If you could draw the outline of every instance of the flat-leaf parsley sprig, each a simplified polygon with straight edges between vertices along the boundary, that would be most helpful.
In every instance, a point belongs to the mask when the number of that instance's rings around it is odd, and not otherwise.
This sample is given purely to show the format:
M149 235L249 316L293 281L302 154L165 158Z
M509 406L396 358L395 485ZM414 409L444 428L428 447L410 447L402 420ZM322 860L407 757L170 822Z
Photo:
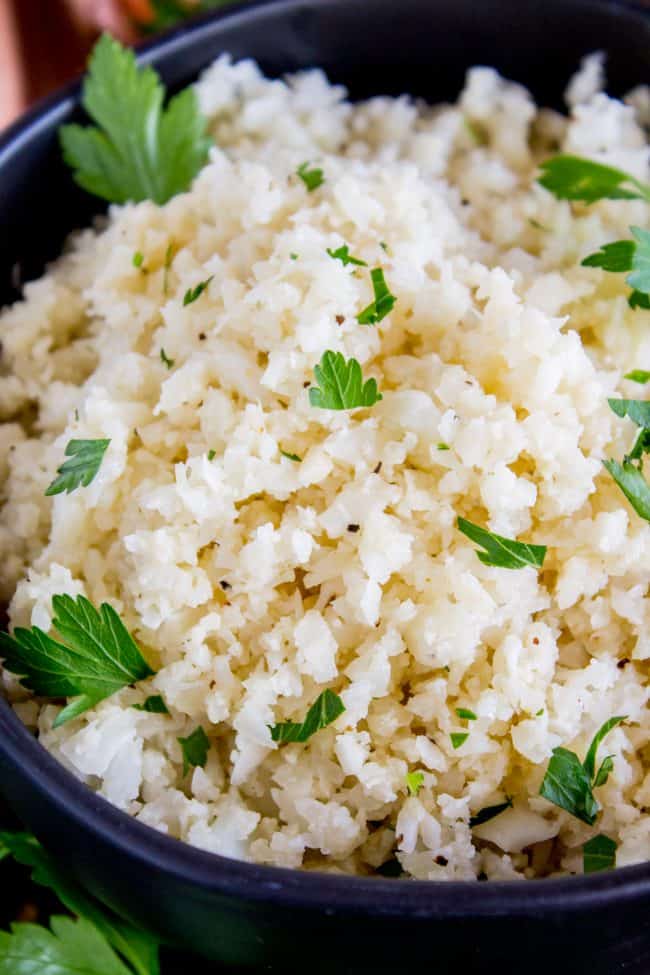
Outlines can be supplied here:
M71 439L65 449L65 456L69 458L57 469L58 476L45 491L45 496L52 496L63 492L70 493L80 486L86 487L92 482L99 470L105 453L110 443L110 439L99 439L91 440Z
M309 389L309 399L312 406L322 409L335 410L347 410L359 407L370 407L382 399L382 394L378 392L376 379L370 378L364 382L359 362L353 358L346 360L342 353L328 350L323 353L320 364L314 367L314 375L318 385Z
M150 67L138 68L134 54L106 34L97 43L90 58L88 75L83 86L82 105L97 126L64 125L59 132L65 160L73 168L75 180L87 191L115 203L150 200L162 205L176 194L185 191L206 161L212 141L206 134L206 121L200 112L195 91L190 87L172 98L164 110L165 90L157 73Z
M293 742L304 743L319 730L326 727L338 718L346 710L338 694L326 688L318 697L308 711L304 721L300 723L291 721L281 722L270 727L272 740L280 744Z
M376 325L392 311L397 299L390 291L386 283L383 270L379 268L375 268L370 271L374 295L374 300L356 317L360 325Z
M485 565L510 569L518 569L528 565L538 569L542 567L547 551L546 546L534 545L506 538L483 528L459 516L457 523L459 530L484 550L476 552L477 556Z
M603 199L637 199L650 203L650 185L621 170L572 155L564 154L547 159L541 166L542 173L538 182L560 199L579 201L589 204ZM634 239L616 241L603 245L599 251L587 256L582 262L583 266L600 268L613 272L631 272L626 280L632 289L628 302L632 308L650 309L650 233L638 227L630 227Z
M104 602L98 611L84 596L55 595L52 600L53 625L61 637L60 643L36 626L29 629L17 627L12 636L0 631L0 654L6 670L18 676L23 684L38 695L55 698L68 697L74 698L58 715L54 723L57 727L74 718L124 687L155 674L113 607Z
M626 720L626 716L615 716L605 722L596 734L582 763L575 753L563 747L555 747L540 788L540 795L582 821L593 826L600 808L593 794L594 789L605 784L613 767L613 756L606 756L596 771L597 750L604 738L612 729Z

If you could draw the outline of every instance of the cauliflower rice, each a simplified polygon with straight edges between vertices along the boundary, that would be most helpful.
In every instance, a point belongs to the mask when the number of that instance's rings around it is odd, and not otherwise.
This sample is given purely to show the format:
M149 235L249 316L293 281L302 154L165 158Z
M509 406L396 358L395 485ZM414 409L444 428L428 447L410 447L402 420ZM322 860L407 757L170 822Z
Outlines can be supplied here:
M567 91L570 117L536 107L527 91L486 68L472 69L456 106L428 107L401 96L353 104L316 69L284 81L266 80L252 62L218 59L197 85L217 146L190 190L161 207L148 202L111 208L108 219L72 237L65 253L0 319L4 371L0 383L0 452L5 486L0 524L0 581L13 625L50 627L54 593L80 594L115 607L158 673L54 731L59 705L37 701L7 672L0 678L19 715L68 769L119 808L159 830L221 855L281 866L369 874L396 856L405 875L423 879L524 878L582 871L581 845L598 831L617 839L619 867L650 857L650 722L648 716L650 525L635 514L601 462L628 449L633 426L608 409L609 395L640 396L622 374L650 364L650 312L628 308L624 277L580 266L581 258L648 220L644 202L617 200L586 206L558 200L535 182L538 162L560 149L618 166L647 180L649 153L641 122L650 100L642 89L624 103L602 94L602 63L589 58ZM607 737L614 771L597 793L603 816L593 829L538 795L552 749L560 744L583 756L597 728L618 713L629 717ZM373 408L337 413L310 406L306 389L326 348L355 357L384 395ZM455 522L459 515L506 536L549 546L542 571L484 566ZM90 486L52 499L44 496L71 438L111 438L101 469ZM268 725L301 719L326 686L339 694L347 710L305 744L275 745ZM397 304L379 326L361 327L355 317L372 299L368 270L334 260L326 252L345 244L371 267L381 266ZM184 776L179 738L200 725L211 739L207 765ZM304 160L323 168L325 183L310 194L295 173ZM510 796L514 807L471 831L469 816ZM172 715L144 713L131 705L161 693ZM184 292L212 276L201 299L184 308ZM405 776L419 769L424 777L418 796L409 795ZM458 706L476 712L470 725L456 716ZM456 750L449 735L470 732Z

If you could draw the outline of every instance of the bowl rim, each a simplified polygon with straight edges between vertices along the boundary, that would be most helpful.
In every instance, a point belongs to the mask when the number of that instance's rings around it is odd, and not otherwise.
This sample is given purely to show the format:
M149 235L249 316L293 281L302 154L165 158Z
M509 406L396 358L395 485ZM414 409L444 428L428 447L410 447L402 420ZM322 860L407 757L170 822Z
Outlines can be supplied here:
M0 697L0 753L8 766L61 815L83 831L99 837L103 843L146 869L160 871L194 888L255 902L273 901L274 905L372 917L397 916L401 919L523 917L575 914L609 906L614 899L618 906L650 895L650 861L601 873L553 878L535 882L458 880L431 881L369 877L285 868L226 858L166 835L126 814L79 780L44 748L20 720L7 701ZM140 63L155 64L158 58L183 50L225 23L231 25L269 15L266 8L297 11L314 0L252 0L210 12L136 47ZM80 78L39 102L0 135L0 172L23 146L51 129L79 102ZM650 20L650 9L630 0L577 0L587 7L617 7ZM336 0L348 4L355 0Z

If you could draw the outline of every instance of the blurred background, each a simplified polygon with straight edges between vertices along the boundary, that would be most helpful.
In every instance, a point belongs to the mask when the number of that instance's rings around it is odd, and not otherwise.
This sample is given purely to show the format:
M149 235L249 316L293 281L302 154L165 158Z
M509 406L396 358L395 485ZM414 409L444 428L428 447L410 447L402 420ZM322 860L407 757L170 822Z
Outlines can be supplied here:
M107 30L124 41L134 42L165 30L179 22L213 8L225 5L233 0L0 0L0 131L31 104L82 71L88 52L99 32Z

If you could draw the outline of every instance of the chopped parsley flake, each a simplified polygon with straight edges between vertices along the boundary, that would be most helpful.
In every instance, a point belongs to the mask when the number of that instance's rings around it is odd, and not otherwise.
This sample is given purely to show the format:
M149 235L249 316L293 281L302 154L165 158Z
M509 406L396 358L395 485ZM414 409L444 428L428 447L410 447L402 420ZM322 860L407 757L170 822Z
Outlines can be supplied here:
M335 250L327 248L327 252L330 257L341 261L344 266L350 265L363 266L367 266L366 262L360 259L356 258L349 254L349 246L346 244Z
M476 714L472 711L465 708L459 707L455 709L456 715L461 719L471 721L477 720Z
M491 820L509 808L513 808L512 798L508 798L505 802L485 807L476 814L470 818L469 823L470 829L479 826Z
M450 737L453 748L456 749L460 748L469 737L469 733L465 732L455 732L450 734Z
M469 538L485 550L476 552L478 557L485 565L511 569L518 569L525 566L542 567L547 550L546 546L528 544L509 539L491 532L459 516L458 523L459 530Z
M583 870L585 874L589 874L614 868L616 864L616 855L617 845L615 841L604 835L598 835L587 841L583 846Z
M356 317L360 325L375 325L384 319L391 311L397 300L391 293L385 281L383 269L379 268L371 269L371 278L374 294L374 300Z
M216 456L216 452L213 448L208 451L207 457L208 461L212 461L215 457Z
M139 251L134 253L132 260L133 267L141 269L144 261L144 255Z
M297 174L303 182L308 192L312 192L324 183L324 176L322 168L315 168L309 169L309 162L304 162L297 168Z
M421 771L407 772L406 779L406 783L408 791L411 796L416 797L423 785L424 781L424 775Z
M650 371L642 370L633 370L623 376L624 378L639 384L645 384L650 382Z
M294 453L287 452L280 448L280 454L287 459L293 462L300 463L302 459L300 456Z
M132 705L133 709L147 713L162 714L170 714L161 695L153 695L146 698L142 704L136 704Z
M186 776L191 767L205 767L210 744L209 740L203 728L200 725L192 734L185 738L182 737L176 738L181 747L183 760L183 776Z
M200 282L193 288L188 289L185 293L183 300L183 306L186 306L196 301L207 288L212 280L214 276L211 276L207 279Z
M160 356L161 360L167 368L170 371L174 365L175 361L176 360L168 358L163 347L160 350Z
M318 696L314 703L309 709L304 721L300 723L290 721L282 722L270 727L272 740L280 744L295 742L304 743L319 730L325 728L339 717L345 710L343 703L338 695L328 688Z

